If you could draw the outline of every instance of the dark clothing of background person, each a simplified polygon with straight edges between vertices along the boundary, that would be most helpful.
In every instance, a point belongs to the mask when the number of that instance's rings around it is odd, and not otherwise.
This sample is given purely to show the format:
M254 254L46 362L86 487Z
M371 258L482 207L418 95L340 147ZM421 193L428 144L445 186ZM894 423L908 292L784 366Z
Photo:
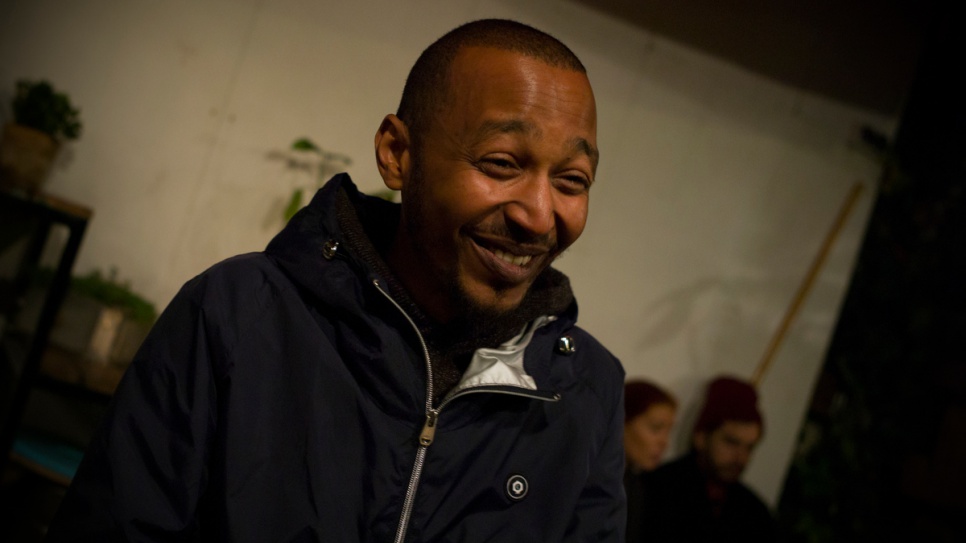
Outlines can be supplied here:
M727 543L732 542L755 543L773 543L777 539L775 522L768 508L751 489L739 482L728 484L722 500L713 502L709 499L706 479L697 466L696 455L689 453L646 474L643 478L643 501L636 510L641 512L640 539L627 538L627 542L644 541L656 543Z
M643 520L640 512L645 505L645 479L648 473L643 471L637 472L630 470L626 470L623 481L626 495L628 516L627 517L627 526L625 535L627 543L633 543L650 541L648 534L644 531L643 524Z
M407 504L407 486L416 481L405 541L619 541L624 528L621 369L619 362L575 323L577 311L566 276L547 267L512 317L470 329L434 326L398 284L379 254L398 223L399 205L361 194L344 173L332 179L269 245L266 251L227 259L187 283L164 312L120 384L105 422L94 440L51 527L47 541L222 541L263 543L269 541L392 542ZM426 446L427 410L436 364L462 370L462 380L441 403Z

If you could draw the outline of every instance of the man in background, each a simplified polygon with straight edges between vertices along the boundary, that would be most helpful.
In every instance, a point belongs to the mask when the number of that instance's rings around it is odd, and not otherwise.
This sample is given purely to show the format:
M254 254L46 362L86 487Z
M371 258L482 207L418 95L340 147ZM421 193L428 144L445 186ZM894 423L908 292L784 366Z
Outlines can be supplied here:
M752 490L739 481L763 432L763 419L757 405L757 392L748 382L729 377L720 377L713 380L708 387L703 407L694 426L691 438L691 451L648 474L644 479L645 500L641 509L641 532L652 542L775 542L777 537L774 520L768 508Z
M577 309L568 279L549 265L582 234L598 160L594 97L583 65L567 47L547 34L513 21L486 20L468 23L443 36L422 53L410 72L397 113L385 116L374 137L376 167L386 186L402 193L402 205L362 195L345 173L334 177L263 251L219 263L186 284L162 315L128 371L51 528L48 541L369 541L621 541L625 521L622 433L622 369L618 361L576 324Z

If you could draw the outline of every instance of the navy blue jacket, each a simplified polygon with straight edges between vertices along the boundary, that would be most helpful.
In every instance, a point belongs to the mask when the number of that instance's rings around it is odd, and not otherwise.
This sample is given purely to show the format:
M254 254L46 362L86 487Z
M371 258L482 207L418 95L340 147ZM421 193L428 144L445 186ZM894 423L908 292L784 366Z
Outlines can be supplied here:
M576 307L533 325L519 342L522 367L498 364L451 391L441 407L427 402L427 361L420 335L385 291L382 278L347 251L333 208L338 190L355 199L364 198L343 174L327 184L262 253L243 255L221 262L186 284L159 319L118 388L108 416L91 445L50 530L48 541L181 541L284 542L498 541L503 542L620 541L625 526L622 435L622 369L618 361L576 324ZM560 337L569 336L575 349L561 348Z

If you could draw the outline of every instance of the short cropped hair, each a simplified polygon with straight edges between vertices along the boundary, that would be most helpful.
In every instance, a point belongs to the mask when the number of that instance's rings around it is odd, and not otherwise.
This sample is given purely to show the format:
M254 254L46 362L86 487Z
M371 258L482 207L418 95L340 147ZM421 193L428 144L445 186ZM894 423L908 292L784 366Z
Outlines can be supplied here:
M418 150L420 141L432 118L434 113L446 105L449 94L448 76L452 62L459 52L466 47L485 47L514 52L539 60L553 67L586 73L586 69L575 54L560 41L546 33L516 21L500 19L484 19L464 24L448 32L425 49L415 62L407 78L396 115L408 126L413 146Z

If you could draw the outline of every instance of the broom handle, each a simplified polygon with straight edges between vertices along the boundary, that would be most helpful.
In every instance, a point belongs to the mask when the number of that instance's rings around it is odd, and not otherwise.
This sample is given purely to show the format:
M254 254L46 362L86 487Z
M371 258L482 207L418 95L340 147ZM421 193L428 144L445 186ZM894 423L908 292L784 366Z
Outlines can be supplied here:
M787 331L808 294L833 244L858 198L862 190L863 186L861 182L856 182L849 193L811 266L807 274L799 287L791 304L787 310L779 327L773 336L750 382L757 388L764 378L779 347L782 342Z

